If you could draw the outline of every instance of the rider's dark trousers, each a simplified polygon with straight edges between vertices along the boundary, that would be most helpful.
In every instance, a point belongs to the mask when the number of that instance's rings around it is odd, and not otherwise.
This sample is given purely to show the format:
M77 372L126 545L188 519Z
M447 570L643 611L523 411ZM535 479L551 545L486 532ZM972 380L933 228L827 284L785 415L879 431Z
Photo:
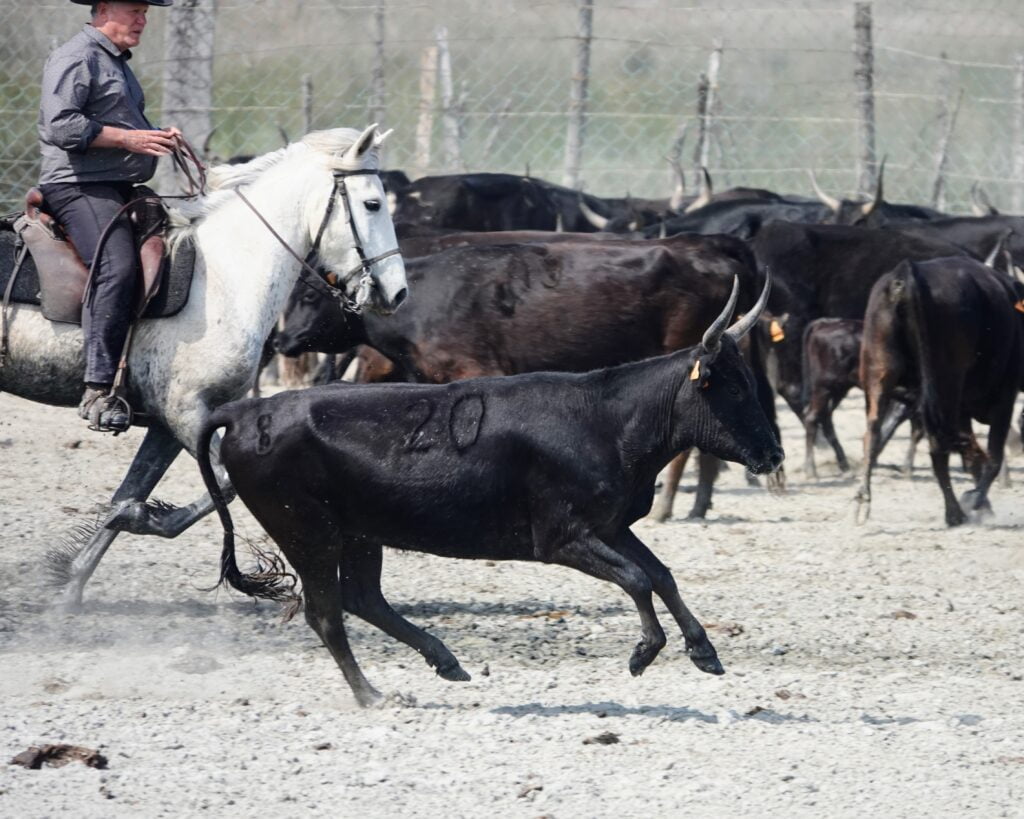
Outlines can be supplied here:
M136 294L136 249L128 214L122 214L110 232L90 286L90 294L83 308L82 324L85 340L86 362L85 381L89 383L112 384L130 323ZM49 183L41 186L47 209L63 227L86 265L91 267L101 235L122 206L132 197L133 183Z

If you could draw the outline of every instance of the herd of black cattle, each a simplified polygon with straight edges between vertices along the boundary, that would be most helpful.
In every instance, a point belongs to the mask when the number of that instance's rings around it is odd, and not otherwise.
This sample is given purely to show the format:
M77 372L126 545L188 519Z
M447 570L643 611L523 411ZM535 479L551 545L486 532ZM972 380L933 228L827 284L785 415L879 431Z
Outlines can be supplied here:
M865 202L838 200L819 190L813 199L744 187L713 194L709 183L695 200L603 199L523 175L470 174L421 178L411 182L402 172L382 172L414 298L392 317L343 313L312 289L297 286L274 344L286 356L314 350L358 362L356 380L444 383L468 377L546 371L584 372L666 353L693 345L725 302L733 276L740 278L740 311L750 308L769 269L774 281L767 309L745 350L764 409L773 418L776 391L803 421L807 432L805 472L814 478L813 443L820 430L830 443L843 472L850 467L832 425L831 412L853 385L863 388L868 400L865 468L858 499L870 502L870 473L879 452L898 425L909 418L915 440L927 434L950 526L967 519L952 492L947 463L950 451L960 452L977 485L969 505L980 510L1001 463L1016 393L1024 384L1024 288L1014 271L1024 264L1024 218L997 214L951 216L920 206L885 202L880 178L874 197ZM702 454L698 492L690 516L703 517L709 507L719 460ZM670 515L685 454L673 464L653 514L662 521ZM991 425L986 454L971 432L971 418Z
M470 678L446 645L397 614L380 591L383 545L451 557L555 562L617 584L631 596L640 615L642 634L628 665L640 675L667 642L651 598L656 593L677 621L694 665L706 673L723 673L715 649L681 598L671 572L629 528L653 509L656 477L670 466L654 516L667 518L687 451L700 451L700 480L692 516L705 515L721 457L778 482L783 455L774 409L776 393L806 422L809 476L814 473L811 451L818 428L834 446L840 468L849 467L832 425L831 410L854 384L867 394L866 458L858 499L869 504L871 467L896 426L909 418L916 437L927 435L950 526L967 519L952 491L947 459L957 450L974 479L967 511L986 509L988 489L1000 468L1017 393L1024 387L1024 287L1015 276L1024 259L1024 218L1000 216L949 217L929 209L886 203L880 187L869 202L801 198L737 188L684 203L601 199L527 177L485 173L410 180L395 172L383 173L410 285L410 299L392 316L347 313L311 287L296 285L274 344L284 354L324 351L356 367L358 385L331 385L227 404L214 411L199 442L199 466L225 528L221 578L246 593L278 600L290 596L291 576L278 566L243 575L236 562L231 518L211 461L210 442L223 429L219 453L232 485L301 578L306 619L331 652L361 705L380 699L349 648L342 612L353 613L415 649L446 680ZM990 425L987 452L973 438L972 418Z

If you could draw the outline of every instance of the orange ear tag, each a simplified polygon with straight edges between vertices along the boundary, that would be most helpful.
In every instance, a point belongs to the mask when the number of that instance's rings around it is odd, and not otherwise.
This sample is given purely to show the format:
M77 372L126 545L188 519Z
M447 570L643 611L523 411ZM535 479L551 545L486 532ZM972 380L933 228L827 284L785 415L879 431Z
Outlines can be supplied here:
M325 277L325 279L330 286L336 286L338 281L338 277L336 273L332 271L328 273Z
M1015 304L1014 307L1018 312L1024 313L1024 298Z
M700 376L700 362L698 358L694 364L689 377L689 380L694 381L699 380Z
M785 334L779 322L773 319L770 324L770 335L772 342L777 343L785 338Z

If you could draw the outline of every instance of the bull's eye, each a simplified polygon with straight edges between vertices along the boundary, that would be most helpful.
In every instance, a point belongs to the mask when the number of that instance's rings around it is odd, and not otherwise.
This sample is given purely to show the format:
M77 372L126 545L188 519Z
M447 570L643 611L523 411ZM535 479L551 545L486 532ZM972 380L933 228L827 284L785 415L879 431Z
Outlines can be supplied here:
M739 397L741 393L739 388L736 384L732 383L728 383L727 388L728 392L734 397Z
M364 203L367 210L371 212L378 212L381 208L381 201L377 199L369 199Z

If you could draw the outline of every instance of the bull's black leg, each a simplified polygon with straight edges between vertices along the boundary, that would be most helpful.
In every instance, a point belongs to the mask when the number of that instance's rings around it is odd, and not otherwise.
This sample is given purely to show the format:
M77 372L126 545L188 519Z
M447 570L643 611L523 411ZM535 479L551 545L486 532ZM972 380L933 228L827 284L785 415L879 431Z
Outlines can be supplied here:
M987 454L974 490L969 490L960 501L972 511L978 511L990 508L987 496L992 483L1000 472L1005 456L1005 449L1012 417L1012 399L1008 406L996 410L992 416L987 443Z
M687 517L691 519L703 519L712 505L712 496L714 483L720 470L721 462L717 457L703 452L698 453L699 474L697 489L693 506Z
M911 416L911 430L909 443L903 466L901 470L902 474L910 477L913 473L913 466L917 448L925 434L923 426L917 414Z
M953 492L949 472L949 451L940 447L938 442L933 436L929 436L930 448L930 455L934 472L942 492L945 504L945 519L948 526L955 526L963 524L967 519Z
M311 561L308 556L316 553L312 550L306 550L306 558L299 562L305 567L299 574L302 579L305 616L308 625L317 633L336 661L360 706L369 707L380 703L384 697L372 686L362 672L351 650L344 623L344 613L339 566L330 559Z
M56 601L57 605L68 610L73 610L81 606L84 587L118 533L118 528L108 528L109 523L118 517L124 509L134 506L145 506L145 501L182 449L182 445L162 426L154 425L149 428L133 460L125 477L113 496L111 503L113 510L105 521L99 526L85 545L73 555L68 555L68 564L61 568L61 574L67 574L67 582Z
M641 619L642 636L631 655L628 668L633 676L639 676L654 659L666 643L666 636L658 620L653 606L651 581L644 570L596 537L583 537L578 540L560 546L553 551L547 561L575 568L591 576L612 582L621 587L634 601Z
M380 586L382 562L382 548L378 545L364 546L346 543L342 548L339 562L343 602L345 609L419 652L443 679L454 681L467 681L472 678L461 666L456 658L440 640L414 625L394 611L383 595Z
M660 494L650 514L650 518L662 523L671 517L675 498L684 468L693 450L685 450L678 455L669 463Z
M618 551L643 569L649 578L655 593L661 598L678 624L683 634L687 651L692 661L700 670L714 674L725 673L716 652L700 622L694 617L680 596L676 582L671 572L631 530L626 529L610 543Z
M838 467L844 473L850 471L850 466L844 450L839 440L834 427L832 413L838 401L830 401L829 406L827 406L821 420L821 427L826 439L831 446L835 454Z

